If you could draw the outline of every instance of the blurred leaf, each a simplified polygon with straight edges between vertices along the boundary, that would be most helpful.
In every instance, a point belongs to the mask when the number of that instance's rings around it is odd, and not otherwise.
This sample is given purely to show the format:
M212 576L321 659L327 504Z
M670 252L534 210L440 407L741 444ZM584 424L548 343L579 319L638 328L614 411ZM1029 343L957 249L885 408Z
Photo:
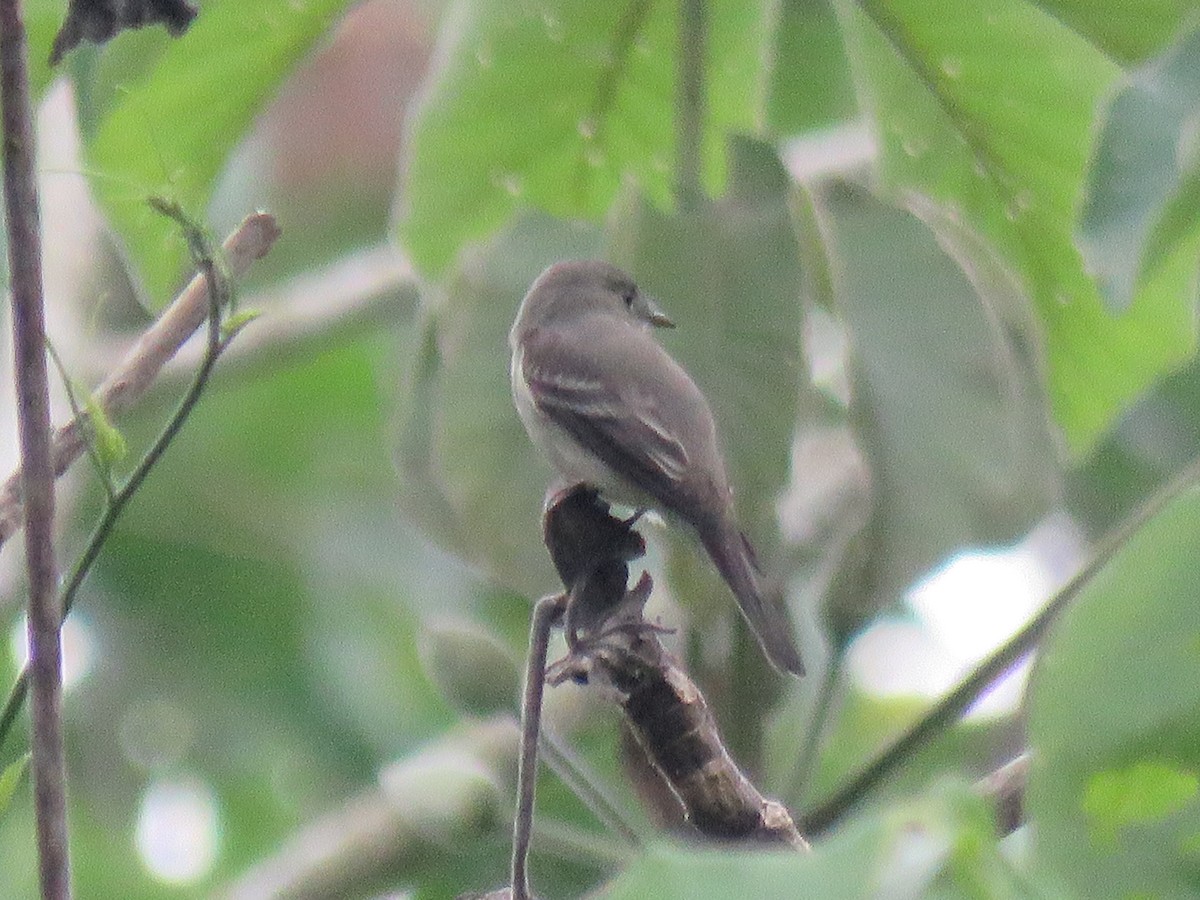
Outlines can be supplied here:
M426 623L420 643L422 660L431 680L455 709L468 715L479 717L516 711L521 684L521 677L518 662L509 648L490 633L467 623L443 622Z
M1200 30L1194 30L1162 55L1135 73L1110 102L1086 184L1078 236L1086 267L1097 279L1110 310L1116 315L1128 308L1138 287L1185 242L1194 261L1197 254L1197 234L1200 230Z
M921 221L844 185L828 192L823 204L834 255L839 312L850 333L854 396L852 409L873 474L876 508L870 557L870 590L851 607L832 611L836 627L848 636L879 603L895 601L913 579L957 548L1012 541L1050 508L1059 492L1058 467L1043 404L1018 329L1000 323Z
M787 205L788 178L773 148L747 139L733 139L730 148L730 180L724 196L669 216L643 200L614 218L610 230L614 260L635 275L640 287L656 297L678 327L658 337L707 395L716 419L742 523L758 549L763 566L770 567L780 543L775 504L788 479L791 441L807 382L801 358L801 305L803 280L797 243Z
M930 699L917 696L876 696L850 684L838 702L836 718L821 742L819 763L803 796L788 798L808 809L814 808L868 764L928 711L932 703ZM923 791L944 772L953 772L972 779L982 777L1014 742L1019 726L1010 718L970 718L957 723L915 753L889 777L886 783L875 789L867 802L878 809L907 794ZM804 732L782 733L777 729L772 736L772 746L777 749L788 739L794 747Z
M26 753L0 770L0 817L2 817L25 773L30 759L30 754Z
M674 112L678 43L676 6L647 0L595 3L556 0L535 4L495 0L458 0L447 11L435 60L421 104L410 123L405 212L400 231L418 267L432 271L444 270L465 243L488 235L508 220L521 205L530 205L562 217L601 218L626 179L632 178L660 209L670 205L674 163ZM732 131L750 131L759 125L772 4L762 1L714 0L706 4L708 84L703 155L703 181L710 193L719 193L725 181L725 136Z
M442 545L482 568L500 583L534 597L556 588L559 582L541 539L541 502L553 471L531 445L516 413L511 396L507 335L519 303L535 278L547 265L564 258L595 256L599 240L593 229L568 225L538 214L521 217L486 245L465 255L441 298L427 300L426 321L400 411L400 433L397 452L402 506L415 522Z
M770 86L767 101L767 117L773 132L784 136L831 125L855 116L857 111L849 69L837 20L829 0L783 0L775 33L775 48L771 62Z
M1094 578L1059 624L1035 667L1029 694L1030 734L1034 761L1026 800L1038 859L1087 898L1191 896L1195 892L1200 811L1196 785L1200 772L1200 704L1195 687L1200 681L1200 572L1195 565L1195 549L1200 539L1200 489L1193 487L1144 526Z
M28 45L28 73L31 95L35 106L39 103L49 86L60 73L51 69L49 62L50 50L55 36L64 16L64 4L59 0L30 0L23 5Z
M128 447L122 434L112 423L95 394L88 394L86 402L86 410L95 440L95 450L102 466L106 472L116 463L121 461L127 455Z
M1117 63L1034 2L1007 0L983 4L955 3L952 14L928 0L842 2L839 6L860 94L875 120L881 148L880 173L891 190L931 223L972 277L982 267L1000 268L1013 278L1019 294L1030 297L1042 333L1047 384L1053 414L1071 450L1082 455L1129 402L1194 351L1194 261L1189 254L1174 253L1121 318L1111 318L1072 241L1078 194L1082 185L1097 103L1120 75ZM1090 3L1095 12L1082 17L1092 23L1120 2ZM985 294L984 304L995 309L1000 302Z
M1077 31L1114 59L1123 63L1137 62L1161 49L1175 34L1179 26L1196 8L1195 0L1137 0L1136 4L1116 0L1037 0L1037 6Z
M161 307L181 276L187 249L175 226L153 212L145 203L147 195L161 194L179 202L193 216L202 220L215 180L262 106L272 97L287 76L349 4L351 0L313 0L299 5L292 0L261 0L249 6L239 0L210 0L185 36L168 44L143 73L129 73L101 118L85 134L87 164L93 169L92 188L111 223L121 236L151 309Z
M1015 873L997 849L989 813L984 804L964 787L952 785L873 817L853 822L809 854L780 851L715 850L656 847L595 896L606 898L645 898L701 900L754 897L782 900L886 898L988 898L992 900L1030 896L1029 879Z

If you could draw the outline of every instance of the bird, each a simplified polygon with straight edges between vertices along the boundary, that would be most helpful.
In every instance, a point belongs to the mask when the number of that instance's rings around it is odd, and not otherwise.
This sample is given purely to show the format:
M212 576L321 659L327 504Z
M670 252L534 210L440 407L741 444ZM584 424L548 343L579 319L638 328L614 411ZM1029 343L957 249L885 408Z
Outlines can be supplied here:
M531 440L568 484L585 483L597 489L607 500L639 510L653 509L691 528L734 595L768 661L779 671L802 676L804 669L787 614L778 598L764 593L752 547L736 523L732 493L712 411L701 389L655 338L652 330L675 325L629 275L607 261L583 259L556 262L535 279L520 305L509 335L513 402Z

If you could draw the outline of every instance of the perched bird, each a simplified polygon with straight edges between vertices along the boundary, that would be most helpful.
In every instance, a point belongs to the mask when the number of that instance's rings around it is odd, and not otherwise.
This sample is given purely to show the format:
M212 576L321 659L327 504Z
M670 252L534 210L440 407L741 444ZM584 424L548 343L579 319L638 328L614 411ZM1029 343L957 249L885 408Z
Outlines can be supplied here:
M712 414L707 400L686 372L655 340L650 328L674 326L628 275L608 263L591 259L554 263L535 280L519 309L509 337L512 350L511 378L515 404L529 436L568 483L590 483L609 500L636 508L653 508L691 526L730 588L769 661L778 669L803 675L803 668L783 606L762 592L751 547L735 522L731 492Z

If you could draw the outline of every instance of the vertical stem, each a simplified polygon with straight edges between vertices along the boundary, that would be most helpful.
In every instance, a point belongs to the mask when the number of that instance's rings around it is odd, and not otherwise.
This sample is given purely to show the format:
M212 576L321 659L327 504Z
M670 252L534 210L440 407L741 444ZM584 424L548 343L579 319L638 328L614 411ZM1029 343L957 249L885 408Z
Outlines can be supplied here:
M0 0L0 88L4 157L4 181L12 299L17 403L26 515L26 559L30 596L28 612L32 706L32 762L42 898L66 898L70 896L66 803L65 759L62 724L60 614L56 586L57 574L53 543L54 494L41 263L40 224L36 183L34 135L27 69L27 42L20 0Z
M707 24L705 0L680 0L679 39L679 60L676 120L677 136L677 201L683 210L691 208L702 195L702 155L706 108Z
M564 595L550 595L539 600L535 606L532 619L521 711L521 734L518 770L517 804L514 820L511 884L513 900L531 900L527 863L531 838L541 712L550 629L563 608Z

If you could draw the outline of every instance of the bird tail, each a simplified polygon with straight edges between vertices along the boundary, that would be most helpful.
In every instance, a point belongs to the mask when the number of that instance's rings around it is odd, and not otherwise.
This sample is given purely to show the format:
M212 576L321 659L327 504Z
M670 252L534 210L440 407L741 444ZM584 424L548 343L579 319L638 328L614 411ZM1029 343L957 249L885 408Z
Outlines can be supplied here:
M780 671L803 675L804 669L781 598L764 594L758 575L753 549L744 535L730 522L718 522L706 527L698 527L699 537L723 578L732 590L742 612L770 663Z

